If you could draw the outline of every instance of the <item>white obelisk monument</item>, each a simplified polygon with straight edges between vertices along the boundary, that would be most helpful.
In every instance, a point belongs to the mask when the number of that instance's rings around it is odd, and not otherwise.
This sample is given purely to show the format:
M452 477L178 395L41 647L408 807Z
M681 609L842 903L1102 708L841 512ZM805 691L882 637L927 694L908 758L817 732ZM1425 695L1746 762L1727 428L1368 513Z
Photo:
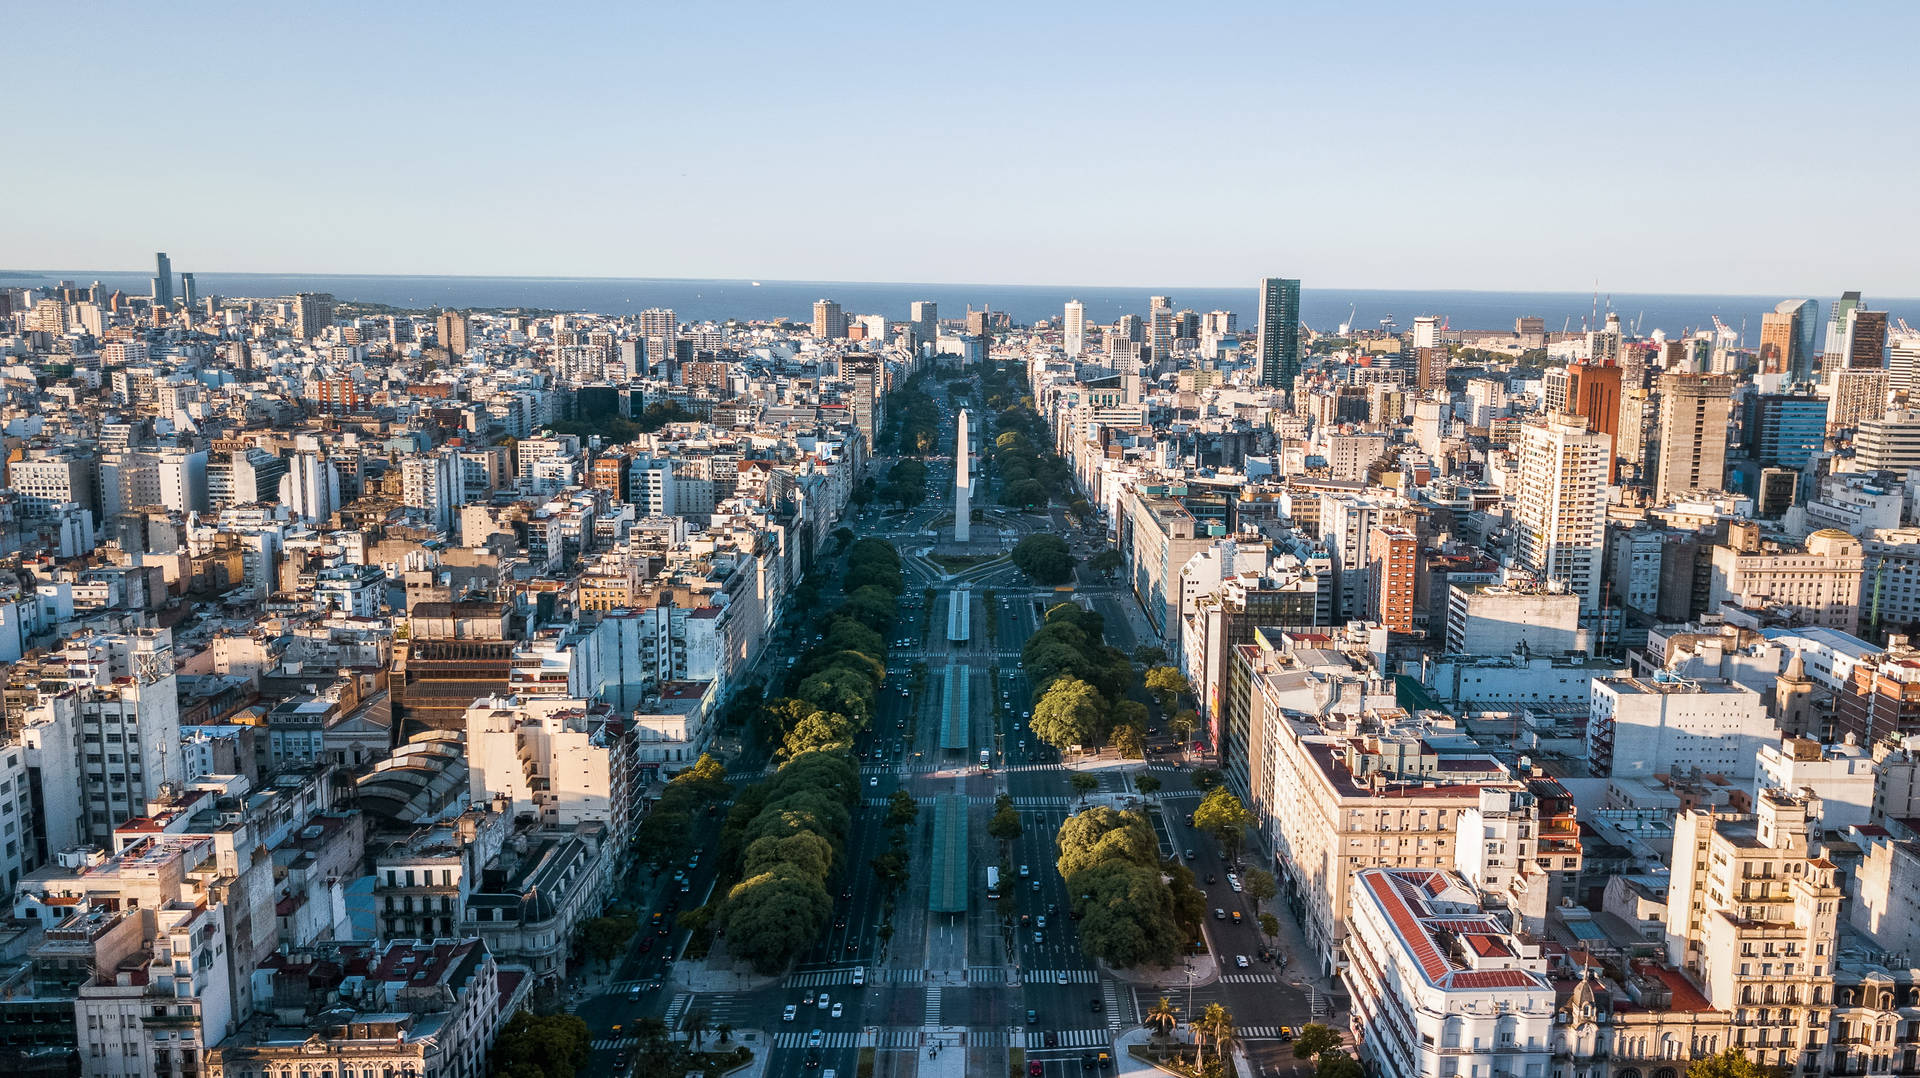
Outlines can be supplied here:
M970 484L968 414L967 409L962 409L958 416L958 436L955 456L954 541L962 544L970 542Z

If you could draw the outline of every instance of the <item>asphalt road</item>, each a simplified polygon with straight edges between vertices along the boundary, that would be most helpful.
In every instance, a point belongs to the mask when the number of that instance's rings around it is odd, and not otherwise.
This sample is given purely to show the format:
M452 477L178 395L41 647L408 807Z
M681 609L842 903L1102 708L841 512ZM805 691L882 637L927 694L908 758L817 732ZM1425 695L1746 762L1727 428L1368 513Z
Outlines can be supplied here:
M931 463L928 502L904 512L877 506L849 515L847 527L894 542L902 551L906 588L872 728L860 738L861 800L855 811L834 918L826 932L777 984L753 990L691 994L668 987L628 1000L627 986L661 975L660 955L685 945L679 932L627 957L612 991L576 1008L596 1030L600 1073L612 1071L610 1025L653 1014L677 1025L697 1011L713 1023L762 1028L774 1034L767 1078L816 1078L824 1068L854 1078L862 1037L877 1045L875 1078L948 1078L962 1072L951 1054L929 1059L929 1045L966 1045L965 1078L1006 1078L1011 1048L1040 1063L1045 1078L1083 1075L1083 1055L1109 1050L1113 1032L1137 1022L1159 995L1101 975L1081 951L1066 889L1054 868L1054 834L1076 807L1061 757L1026 730L1031 688L1019 667L1019 651L1048 606L1071 595L1033 585L1004 560L950 574L916 554L950 535L924 535L951 507L951 463ZM1230 919L1205 921L1205 942L1222 963L1218 981L1168 993L1184 1015L1221 1001L1245 1032L1258 1078L1290 1069L1290 1057L1271 1032L1306 1021L1307 997L1274 965L1253 961L1262 946L1252 902L1228 889L1219 849L1184 823L1199 797L1184 775L1155 758L1163 786L1154 820L1165 850L1185 856L1201 881L1214 874L1207 901ZM960 917L927 912L933 797L958 793L970 799L969 913ZM894 904L891 940L879 939L888 899L867 866L888 844L885 800L904 788L923 806L910 832L911 879ZM1082 560L1103 547L1104 533L1074 527L1060 509L1044 514L1003 513L983 491L974 498L988 520L973 527L977 540L1046 530L1068 537ZM951 660L969 664L972 677L972 744L966 753L940 754L940 673ZM1131 652L1144 621L1123 585L1083 579L1074 594L1105 616L1110 643ZM985 897L985 866L1003 855L986 828L996 794L1014 799L1024 830L1004 853L1012 869L997 903ZM947 604L955 594L973 603L972 639L955 646L946 641ZM684 907L699 905L713 881L711 858L692 870ZM1128 770L1100 772L1103 792L1130 793ZM916 692L910 683L915 662L925 666L926 684ZM979 747L992 748L993 769L978 769ZM880 458L872 473L882 477L893 460ZM1234 968L1235 954L1248 955L1250 969ZM928 586L938 592L930 608L921 597ZM797 1009L793 1022L781 1019L789 1003ZM953 440L949 411L942 444ZM850 983L857 965L866 983ZM817 1028L821 1047L806 1044Z

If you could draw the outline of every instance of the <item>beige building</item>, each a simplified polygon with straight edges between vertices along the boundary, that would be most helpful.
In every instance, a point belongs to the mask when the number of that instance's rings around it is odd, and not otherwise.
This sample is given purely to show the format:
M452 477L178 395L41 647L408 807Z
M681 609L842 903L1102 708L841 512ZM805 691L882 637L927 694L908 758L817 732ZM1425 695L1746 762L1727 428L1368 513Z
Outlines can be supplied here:
M1588 430L1584 418L1555 413L1541 423L1522 426L1518 446L1518 486L1515 493L1516 563L1542 582L1558 581L1579 598L1582 610L1597 609L1601 600L1605 538L1605 491L1611 458L1611 436Z
M1835 866L1809 838L1809 802L1778 791L1762 792L1753 814L1717 814L1710 810L1689 810L1676 819L1667 918L1668 961L1687 973L1713 1007L1733 1013L1733 1043L1756 1062L1798 1070L1821 1063L1828 1007L1833 1006L1841 891L1835 881Z
M1731 407L1732 378L1725 375L1675 373L1664 374L1659 381L1662 399L1655 503L1667 502L1676 494L1699 490L1719 490L1725 486L1725 463Z
M1832 373L1828 431L1852 430L1858 432L1869 422L1880 420L1887 415L1890 390L1889 374L1885 369L1843 368Z
M1863 545L1858 538L1837 529L1821 529L1806 538L1804 549L1792 550L1773 542L1761 542L1756 524L1737 522L1728 526L1728 542L1712 549L1710 611L1727 602L1788 617L1796 624L1825 626L1853 634L1858 627L1865 559Z

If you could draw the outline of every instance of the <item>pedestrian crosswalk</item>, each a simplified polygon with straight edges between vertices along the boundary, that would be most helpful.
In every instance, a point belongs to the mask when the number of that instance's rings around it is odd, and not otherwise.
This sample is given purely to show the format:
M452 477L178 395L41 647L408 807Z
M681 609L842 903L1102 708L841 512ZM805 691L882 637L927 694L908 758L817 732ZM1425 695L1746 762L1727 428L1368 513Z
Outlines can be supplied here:
M922 1039L921 1032L917 1030L881 1030L872 1038L874 1047L886 1049L914 1049L919 1047Z
M968 966L965 971L965 978L969 983L978 984L1004 983L1007 979L1006 967L995 965Z
M674 993L663 1017L664 1022L669 1030L677 1028L676 1023L691 999L690 993Z
M1094 971L1085 969L1059 970L1036 970L1025 971L1024 980L1029 983L1041 982L1050 983L1058 983L1063 972L1067 983L1081 983L1088 984L1097 982L1099 978Z
M931 986L926 989L926 996L923 1015L925 1025L932 1026L940 1026L942 988L938 986Z
M1057 1043L1051 1047L1068 1048L1087 1048L1111 1044L1113 1034L1109 1028L1094 1029L1060 1030L1052 1032ZM1028 1031L1025 1035L1025 1049L1032 1050L1048 1047L1045 1041L1048 1033Z
M1278 983L1279 979L1278 975L1270 973L1228 973L1220 976L1219 980L1224 983L1261 983L1265 984Z
M1268 1039L1277 1038L1280 1034L1281 1026L1247 1026L1238 1028L1237 1033L1242 1039Z
M629 1047L638 1043L639 1037L605 1037L592 1040L590 1044L591 1049L597 1051L608 1051Z
M859 1047L863 1035L858 1031L836 1031L823 1034L822 1048L833 1049ZM792 1049L806 1047L810 1033L798 1031L776 1033L774 1037L775 1047Z
M1071 806L1073 799L1067 796L1014 797L1012 802L1016 808L1029 809L1064 808ZM998 795L971 795L966 798L969 804L981 806L992 806L998 803ZM885 809L891 806L891 798L879 797L866 797L863 802L864 807L870 809Z
M785 981L786 987L822 987L853 984L853 966L841 969L806 971L791 974ZM924 969L900 969L880 967L864 967L864 984L904 984L919 983L925 980L926 973Z
M1121 1014L1121 999L1117 984L1112 981L1104 981L1102 984L1105 1013L1109 1029L1117 1029L1126 1022L1126 1017Z

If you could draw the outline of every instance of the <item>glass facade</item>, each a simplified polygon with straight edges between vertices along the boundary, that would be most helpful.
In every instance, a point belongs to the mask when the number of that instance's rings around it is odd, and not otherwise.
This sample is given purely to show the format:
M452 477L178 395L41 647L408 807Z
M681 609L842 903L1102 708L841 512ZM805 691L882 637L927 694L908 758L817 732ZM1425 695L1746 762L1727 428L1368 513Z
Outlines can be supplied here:
M1828 401L1817 397L1762 394L1756 402L1757 435L1754 447L1755 456L1762 465L1798 469L1804 466L1813 452L1822 446L1826 434Z

